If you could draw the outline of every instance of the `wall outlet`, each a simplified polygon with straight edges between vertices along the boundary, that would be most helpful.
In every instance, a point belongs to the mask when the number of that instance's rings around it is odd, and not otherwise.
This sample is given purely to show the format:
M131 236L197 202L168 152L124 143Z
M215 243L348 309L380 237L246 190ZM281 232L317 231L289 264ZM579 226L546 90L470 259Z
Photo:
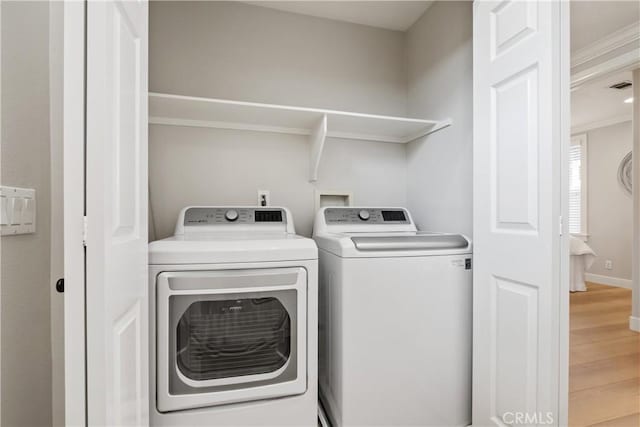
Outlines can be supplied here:
M605 269L610 270L614 269L613 268L613 265L612 260L605 260Z
M260 206L270 206L270 191L268 190L258 190L257 193L257 205Z

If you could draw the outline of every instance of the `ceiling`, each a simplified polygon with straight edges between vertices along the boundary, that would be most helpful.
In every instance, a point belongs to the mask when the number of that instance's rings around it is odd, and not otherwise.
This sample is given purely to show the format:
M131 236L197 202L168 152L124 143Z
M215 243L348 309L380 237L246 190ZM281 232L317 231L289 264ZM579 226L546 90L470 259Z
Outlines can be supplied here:
M360 24L392 30L406 31L429 7L434 1L247 1L244 3L301 14Z
M626 71L607 77L589 83L572 92L571 97L571 104L572 128L578 127L614 118L628 116L630 119L632 112L632 105L622 102L632 96L632 91L631 87L625 89L619 90L608 88L613 84L626 80L631 81L632 77L630 71Z
M575 52L592 44L612 33L640 21L640 1L629 0L625 1L615 1L571 0L571 51ZM614 84L625 80L632 81L631 71L617 73L589 83L580 87L571 93L572 123L573 128L579 127L620 117L631 117L633 105L622 102L632 96L632 89L615 90L608 87Z
M572 0L570 9L571 23L571 51L573 52L589 45L609 34L617 30L634 23L640 21L640 1L629 0L623 1L614 1Z
M315 1L243 1L249 4L301 14L360 24L399 31L406 31L435 1L381 1L317 0ZM640 21L640 1L630 0L571 0L571 50L576 51L619 29Z

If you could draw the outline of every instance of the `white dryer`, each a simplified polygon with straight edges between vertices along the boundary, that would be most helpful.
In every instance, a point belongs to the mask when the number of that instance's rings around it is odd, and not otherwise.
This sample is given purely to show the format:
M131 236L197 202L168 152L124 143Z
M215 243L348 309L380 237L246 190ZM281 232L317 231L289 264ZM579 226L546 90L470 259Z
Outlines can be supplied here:
M153 242L149 244L150 294L150 367L151 425L159 426L317 426L317 249L313 240L296 235L290 212L284 208L235 207L187 207L181 211L173 237Z
M471 243L466 237L456 234L418 232L408 211L401 208L326 208L318 211L314 226L314 238L319 247L320 337L319 381L321 402L333 426L467 426L471 423L472 297Z

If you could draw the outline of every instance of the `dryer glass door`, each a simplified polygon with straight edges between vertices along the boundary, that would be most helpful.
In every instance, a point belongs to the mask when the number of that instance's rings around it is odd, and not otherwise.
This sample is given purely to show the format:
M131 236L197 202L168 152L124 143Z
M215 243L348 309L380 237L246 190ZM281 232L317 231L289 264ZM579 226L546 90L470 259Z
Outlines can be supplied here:
M306 270L302 268L274 268L269 269L177 272L163 272L157 277L157 398L158 410L163 412L303 393L306 389L306 321L307 281Z
M183 375L193 381L204 381L246 376L270 374L276 372L288 362L291 351L292 338L291 333L291 316L280 300L275 297L249 298L241 297L219 300L199 300L191 303L179 319L176 330L176 351L178 368Z

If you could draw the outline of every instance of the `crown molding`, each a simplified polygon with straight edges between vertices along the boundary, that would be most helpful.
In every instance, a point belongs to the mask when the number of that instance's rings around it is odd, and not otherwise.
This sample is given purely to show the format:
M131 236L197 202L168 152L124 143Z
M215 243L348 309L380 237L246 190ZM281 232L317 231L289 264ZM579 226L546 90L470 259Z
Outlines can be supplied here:
M632 115L628 114L616 116L575 126L571 128L571 135L575 135L585 133L590 131L596 129L630 121L632 120Z
M640 66L640 48L636 48L605 61L598 63L579 72L571 73L571 90L573 91L579 89L581 85L593 80L612 73L628 70L631 70Z
M571 67L573 68L589 62L614 50L622 47L635 41L640 40L640 20L632 24L622 28L585 47L578 50L572 54Z

